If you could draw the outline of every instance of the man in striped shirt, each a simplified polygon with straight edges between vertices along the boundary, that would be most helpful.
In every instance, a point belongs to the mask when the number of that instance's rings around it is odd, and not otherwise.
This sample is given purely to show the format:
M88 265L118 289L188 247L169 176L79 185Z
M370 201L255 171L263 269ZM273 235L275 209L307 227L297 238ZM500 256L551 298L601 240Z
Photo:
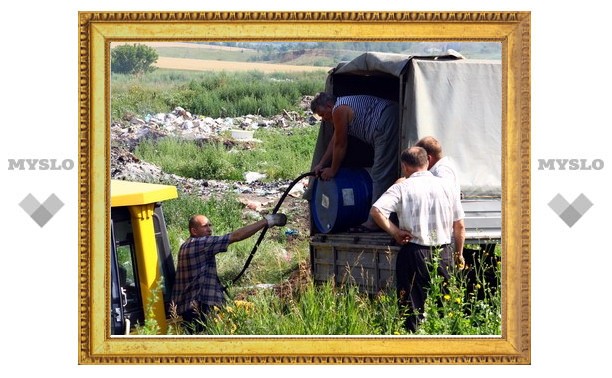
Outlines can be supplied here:
M405 327L409 330L415 332L418 324L423 318L424 307L430 282L429 270L433 255L439 251L440 257L437 271L446 281L450 278L448 268L453 266L455 262L459 265L464 264L463 249L465 238L464 213L458 193L452 181L434 176L428 169L428 157L424 147L412 146L401 153L401 164L403 173L406 179L393 185L374 203L370 213L375 222L384 230L392 236L401 247L396 260L396 287L400 307L406 311ZM390 213L397 213L399 223L397 226L389 219ZM454 261L451 241L454 237Z
M229 244L246 239L265 227L282 226L286 224L286 215L279 213L266 215L264 219L236 230L222 236L212 236L212 224L206 216L199 214L192 216L189 220L189 229L190 237L180 246L177 265L175 282L172 293L172 301L177 307L177 314L181 316L185 322L190 323L194 331L198 332L202 330L202 325L205 316L213 306L222 306L225 301L222 285L217 275L216 260L216 254L227 251Z
M399 108L396 102L373 96L365 95L358 95L337 97L321 91L311 102L311 110L326 122L331 122L334 128L333 135L326 149L319 162L314 168L315 174L323 180L328 180L334 177L340 168L347 152L348 142L348 135L353 136L372 146L374 153L373 164L371 168L372 184L372 203L397 179L399 171L398 161L399 135ZM362 226L367 230L374 230L378 228L370 217Z

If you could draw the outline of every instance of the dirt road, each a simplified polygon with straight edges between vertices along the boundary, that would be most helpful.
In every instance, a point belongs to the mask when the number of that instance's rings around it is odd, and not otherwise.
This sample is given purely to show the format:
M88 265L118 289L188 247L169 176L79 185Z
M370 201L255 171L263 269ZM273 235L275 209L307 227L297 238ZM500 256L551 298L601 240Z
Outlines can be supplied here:
M159 57L157 62L153 65L159 68L204 71L260 71L265 73L276 72L308 72L320 70L321 71L328 71L330 67L303 66L278 64L272 64L252 62L233 62L212 60L190 59L181 58Z

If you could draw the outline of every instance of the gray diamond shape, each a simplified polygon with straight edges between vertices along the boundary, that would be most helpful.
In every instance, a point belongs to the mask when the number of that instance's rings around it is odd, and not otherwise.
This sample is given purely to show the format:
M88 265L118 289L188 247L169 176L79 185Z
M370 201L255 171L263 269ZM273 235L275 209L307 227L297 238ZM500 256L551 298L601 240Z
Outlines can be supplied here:
M573 202L571 206L575 209L582 215L583 215L591 208L593 204L584 194L580 194Z
M40 205L39 201L31 194L28 194L19 204L22 208L28 215L32 215L38 208Z
M63 202L54 194L51 194L42 205L32 194L28 194L19 204L26 213L42 228L63 206Z
M41 205L43 206L49 211L51 215L55 215L64 204L63 203L55 194L53 194Z
M41 206L35 211L35 212L31 214L32 219L41 227L42 227L52 218L54 214L50 213L45 207Z
M549 207L570 227L571 227L594 205L582 192L571 204L559 193L548 203Z
M570 227L572 227L582 216L583 215L574 208L575 207L569 206L566 210L559 214L560 218Z
M548 204L555 213L560 216L568 207L569 205L568 201L560 194L557 194Z

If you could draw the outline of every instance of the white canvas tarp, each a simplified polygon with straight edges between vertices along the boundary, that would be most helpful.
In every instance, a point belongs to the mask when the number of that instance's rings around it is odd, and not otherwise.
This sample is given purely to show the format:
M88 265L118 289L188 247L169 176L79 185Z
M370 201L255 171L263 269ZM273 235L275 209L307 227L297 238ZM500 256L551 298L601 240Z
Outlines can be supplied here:
M336 70L333 74L343 74L359 72L375 72L384 73L399 77L408 63L411 56L402 54L367 52L355 58L351 61L343 65Z
M454 160L457 167L461 189L466 197L501 197L502 157L502 74L500 61L476 60L466 59L451 51L446 55L431 57L417 57L399 54L366 52L349 62L340 64L329 74L326 91L336 93L331 77L335 75L353 75L357 82L359 76L378 74L390 75L398 78L397 84L400 88L401 114L400 149L413 145L420 138L431 135L441 142L444 154ZM318 162L332 134L331 125L322 124L313 159L313 166ZM368 93L369 87L360 88L360 93Z
M406 89L402 125L406 136L404 140L405 146L412 144L421 137L431 135L440 141L445 155L453 159L457 167L462 192L467 196L501 195L501 143L502 129L501 116L502 104L501 63L496 61L458 60L447 60L443 61L412 59Z

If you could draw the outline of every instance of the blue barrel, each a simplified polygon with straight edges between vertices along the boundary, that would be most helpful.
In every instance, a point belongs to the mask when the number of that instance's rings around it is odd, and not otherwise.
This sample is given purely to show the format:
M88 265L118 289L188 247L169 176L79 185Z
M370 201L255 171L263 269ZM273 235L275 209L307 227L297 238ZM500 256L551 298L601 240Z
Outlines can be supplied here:
M310 204L313 220L318 231L322 233L341 232L347 230L351 227L358 226L367 220L371 208L372 194L372 180L368 172L363 168L341 168L333 179L325 181L320 179L315 179L313 187L313 198Z

